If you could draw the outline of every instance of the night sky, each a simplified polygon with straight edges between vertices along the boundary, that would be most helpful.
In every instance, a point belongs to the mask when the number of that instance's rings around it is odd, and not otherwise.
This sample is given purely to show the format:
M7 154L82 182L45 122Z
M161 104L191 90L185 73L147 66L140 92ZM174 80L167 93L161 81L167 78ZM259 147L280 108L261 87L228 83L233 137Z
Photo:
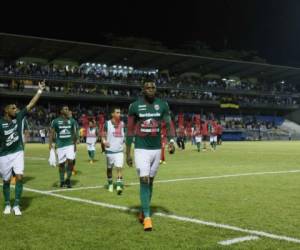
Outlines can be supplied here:
M47 23L44 30L31 25L3 30L5 32L24 34L69 40L104 43L104 33L111 33L122 36L133 36L149 38L161 41L165 45L171 48L176 48L186 41L200 40L206 43L216 50L223 50L226 44L227 49L248 50L256 50L260 56L266 59L268 63L296 66L300 67L300 52L298 48L300 43L300 1L294 0L217 0L199 1L182 1L163 6L153 1L139 1L114 5L109 7L105 6L101 9L85 8L80 11L84 12L89 11L90 15L84 18L79 18L78 12L72 14L72 18L78 18L79 25L75 25L73 21L62 21L65 17L62 12L58 14L56 20Z

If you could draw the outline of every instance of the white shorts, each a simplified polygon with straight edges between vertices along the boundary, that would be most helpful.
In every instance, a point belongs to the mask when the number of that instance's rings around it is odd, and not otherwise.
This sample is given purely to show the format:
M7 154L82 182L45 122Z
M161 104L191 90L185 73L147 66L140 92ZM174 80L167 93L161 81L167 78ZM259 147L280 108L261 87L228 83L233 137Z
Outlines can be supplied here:
M2 177L4 181L9 181L11 177L12 173L12 170L14 170L15 174L18 175L23 175L24 169L24 151L21 151L0 157L0 174Z
M155 177L159 167L161 155L161 149L154 150L142 149L135 149L134 152L134 156L136 168L139 176L142 177L148 176L153 177Z
M114 153L106 154L107 164L107 168L109 168L109 169L114 167L118 168L122 168L124 164L124 156L123 152L119 152L121 153Z
M202 136L196 136L195 139L196 143L201 143L202 141Z
M57 148L57 151L59 165L61 163L64 163L67 159L72 160L76 159L75 158L74 145L70 145L70 146L63 147L61 148Z
M87 143L87 150L90 151L95 151L95 143Z
M217 136L210 136L210 142L217 142Z

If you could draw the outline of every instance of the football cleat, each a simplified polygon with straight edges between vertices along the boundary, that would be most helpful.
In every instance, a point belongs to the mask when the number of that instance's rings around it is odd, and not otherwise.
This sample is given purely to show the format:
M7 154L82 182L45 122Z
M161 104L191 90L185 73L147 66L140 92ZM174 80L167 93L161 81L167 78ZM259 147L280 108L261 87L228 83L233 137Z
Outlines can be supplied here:
M108 189L109 192L113 192L113 184L109 184Z
M3 213L5 215L7 215L11 213L11 206L10 205L6 205L4 210Z
M12 210L13 210L14 214L17 216L21 216L22 214L20 210L20 207L18 206L14 206Z
M152 231L152 221L150 217L148 217L144 219L144 231Z

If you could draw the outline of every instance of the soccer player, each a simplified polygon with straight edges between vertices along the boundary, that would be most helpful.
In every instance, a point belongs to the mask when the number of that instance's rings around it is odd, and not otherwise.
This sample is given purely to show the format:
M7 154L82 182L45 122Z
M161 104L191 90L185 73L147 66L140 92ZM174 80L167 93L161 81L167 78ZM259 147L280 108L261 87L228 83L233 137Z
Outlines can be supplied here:
M49 149L53 148L53 144L54 138L56 143L59 166L60 186L61 187L67 186L69 188L72 187L71 183L71 179L75 155L77 139L77 134L75 120L70 117L70 112L68 106L63 105L60 110L60 117L53 120L51 124L51 128L49 136ZM67 172L67 177L65 181L65 171ZM65 170L65 164L68 165Z
M203 151L206 151L207 147L206 146L206 141L208 141L208 121L201 121L201 131L203 146Z
M87 130L86 139L87 148L89 157L90 164L92 164L94 163L95 151L96 150L95 147L97 141L98 135L98 130L96 126L95 121L89 121L89 126Z
M29 111L34 107L41 95L45 87L45 82L43 81L39 83L38 91L26 107L17 113L17 108L15 104L7 104L4 109L4 117L0 119L0 173L3 179L3 189L4 199L5 205L4 214L10 214L12 210L14 214L18 216L22 215L20 208L20 203L23 187L22 178L23 180L24 164L24 146L23 137L24 119ZM10 203L10 180L12 173L13 170L16 176L15 195L15 201L12 209Z
M201 148L202 136L201 132L201 128L200 126L196 126L194 130L194 135L197 148L197 151L200 152Z
M210 136L210 144L212 149L215 150L216 150L217 140L217 125L216 123L213 119L208 121L208 132Z
M71 110L69 110L69 119L70 119L74 122L75 126L76 134L76 143L74 145L74 155L75 153L73 163L72 175L76 175L77 174L76 167L76 160L77 148L77 144L80 142L78 141L79 135L79 125L77 121L73 118L73 114Z
M41 139L41 143L44 144L45 144L46 130L43 128L39 130L40 137Z
M222 144L222 140L223 128L220 122L218 122L217 125L217 144L220 145Z
M112 108L111 119L105 122L104 128L104 132L102 135L102 141L105 146L105 150L107 163L107 169L108 191L113 193L113 178L112 174L113 168L116 168L117 175L117 179L116 184L117 194L121 195L123 188L123 180L122 169L124 164L124 160L123 147L125 135L124 130L124 123L120 120L121 114L120 108Z
M169 107L167 103L155 97L156 93L156 86L154 82L145 82L143 88L143 97L139 99L130 105L128 113L128 121L126 143L126 160L128 165L132 167L131 146L134 139L135 147L134 152L135 164L140 181L140 193L141 209L139 215L139 220L143 223L145 231L152 231L152 223L150 209L151 197L152 199L153 182L159 166L161 151L161 122L163 119L166 123L168 135L168 139L170 142L170 122Z

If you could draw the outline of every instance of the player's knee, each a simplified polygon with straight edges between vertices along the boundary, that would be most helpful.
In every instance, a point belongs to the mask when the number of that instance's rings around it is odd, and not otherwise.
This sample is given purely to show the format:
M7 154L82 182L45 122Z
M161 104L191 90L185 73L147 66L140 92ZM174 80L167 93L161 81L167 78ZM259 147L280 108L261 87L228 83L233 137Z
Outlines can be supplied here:
M16 181L22 181L23 177L23 175L16 175Z
M140 177L140 181L141 183L145 183L148 184L150 180L149 176L142 176L144 177Z

